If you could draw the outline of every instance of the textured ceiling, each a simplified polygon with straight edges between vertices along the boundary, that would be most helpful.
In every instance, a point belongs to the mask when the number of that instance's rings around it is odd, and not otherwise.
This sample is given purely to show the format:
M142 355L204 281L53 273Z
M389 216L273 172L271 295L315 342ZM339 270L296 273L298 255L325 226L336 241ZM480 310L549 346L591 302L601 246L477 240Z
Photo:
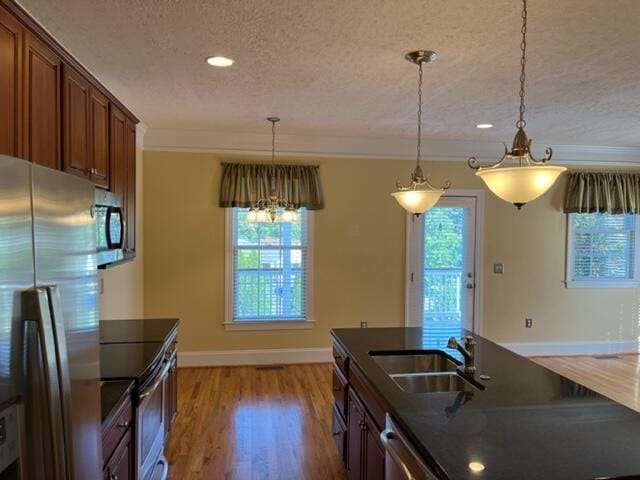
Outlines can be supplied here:
M474 139L511 141L518 103L520 1L511 0L278 0L21 0L21 4L152 129L212 130L258 132L269 128L264 117L279 114L283 133L306 135L401 137L414 135L417 68L403 60L404 52L422 47L438 51L439 59L425 68L425 137L436 139ZM529 137L554 144L640 146L640 0L530 0L529 5L527 116ZM215 54L233 57L237 63L229 69L216 69L205 64L204 57ZM491 122L496 128L479 132L476 123Z

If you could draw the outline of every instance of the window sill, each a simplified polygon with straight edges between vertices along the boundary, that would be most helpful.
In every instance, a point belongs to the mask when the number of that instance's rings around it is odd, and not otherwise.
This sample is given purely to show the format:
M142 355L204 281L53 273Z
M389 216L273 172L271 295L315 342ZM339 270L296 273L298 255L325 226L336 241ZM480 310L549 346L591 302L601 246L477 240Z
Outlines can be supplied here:
M255 330L284 330L307 329L315 328L315 321L311 320L261 320L257 321L243 320L245 321L224 322L224 329L230 331L238 331L242 330L246 331Z
M572 281L566 281L565 283L567 288L590 289L619 288L636 288L640 286L640 282L633 280L607 281L585 281L576 280Z

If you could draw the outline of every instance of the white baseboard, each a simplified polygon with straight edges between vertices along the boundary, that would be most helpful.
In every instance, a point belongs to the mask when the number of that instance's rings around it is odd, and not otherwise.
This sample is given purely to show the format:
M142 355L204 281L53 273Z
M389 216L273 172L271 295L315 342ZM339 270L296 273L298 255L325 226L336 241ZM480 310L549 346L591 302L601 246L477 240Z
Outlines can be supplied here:
M178 352L179 367L226 366L257 365L314 363L327 363L333 360L331 348L298 348L296 349L274 349L205 351Z
M606 354L640 353L640 340L612 340L610 341L581 341L559 342L510 342L500 343L500 345L523 356L542 356L565 355L583 355Z

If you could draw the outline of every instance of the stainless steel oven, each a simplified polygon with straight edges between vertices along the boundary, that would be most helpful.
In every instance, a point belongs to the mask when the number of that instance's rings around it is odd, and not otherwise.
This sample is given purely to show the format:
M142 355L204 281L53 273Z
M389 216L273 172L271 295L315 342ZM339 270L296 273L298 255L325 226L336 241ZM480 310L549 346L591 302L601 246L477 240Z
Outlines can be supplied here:
M136 452L138 480L146 480L159 478L166 479L168 465L163 455L166 416L164 410L166 403L164 397L166 393L164 385L176 353L175 349L170 356L165 355L149 379L136 392L137 397L136 422L137 452ZM160 469L161 474L157 473Z
M126 236L126 225L123 214L123 210L121 200L116 194L101 189L95 188L95 195L96 239L97 261L98 268L103 268L110 264L124 259L124 243Z

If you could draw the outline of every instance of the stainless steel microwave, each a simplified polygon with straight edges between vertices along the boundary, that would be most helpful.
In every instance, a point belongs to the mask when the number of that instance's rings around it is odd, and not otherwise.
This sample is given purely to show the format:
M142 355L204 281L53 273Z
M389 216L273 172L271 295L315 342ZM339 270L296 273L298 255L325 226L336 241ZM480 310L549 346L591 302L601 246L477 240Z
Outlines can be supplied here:
M124 244L126 236L126 225L124 220L122 203L120 199L115 193L96 188L95 193L96 238L97 258L97 262L98 268L103 268L112 263L120 261L124 259Z

